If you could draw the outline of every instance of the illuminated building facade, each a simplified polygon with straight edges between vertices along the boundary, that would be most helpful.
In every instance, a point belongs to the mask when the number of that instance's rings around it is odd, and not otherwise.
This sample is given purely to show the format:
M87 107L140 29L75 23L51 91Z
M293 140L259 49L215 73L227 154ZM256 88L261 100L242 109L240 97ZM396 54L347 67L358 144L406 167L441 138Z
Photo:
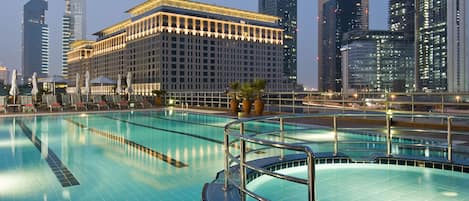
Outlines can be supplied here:
M414 84L414 68L413 51L408 47L413 47L407 41L403 32L380 31L353 31L348 33L344 36L347 40L341 50L342 54L343 87L344 91L385 92L397 91L398 92L412 91Z
M466 64L466 58L468 54L466 51L466 23L465 0L450 0L446 1L436 0L416 0L416 52L417 84L418 88L424 91L436 91L465 92L469 90L469 68Z
M283 71L290 81L297 82L297 0L259 0L259 12L262 13L276 16L280 18L279 24L283 28L284 32L284 62Z
M65 13L62 19L62 75L66 76L68 71L67 60L67 53L70 49L70 45L73 41L78 40L82 40L86 39L86 0L65 0Z
M345 33L355 30L368 30L369 19L368 8L369 3L368 0L319 0L318 3L319 12L318 21L318 87L319 91L341 91L342 86L341 59L341 52L342 40Z
M45 12L48 8L48 2L44 0L31 0L25 4L23 9L23 22L22 55L23 75L25 79L30 78L34 72L38 72L38 76L47 76L49 65L49 31L48 26L45 21Z
M0 66L0 85L4 85L7 84L8 80L9 74L8 68L4 66Z
M118 74L126 75L128 71L133 73L134 87L137 93L148 94L155 89L161 89L173 91L224 91L230 82L239 81L243 82L255 79L263 79L267 81L269 90L284 90L289 80L283 76L283 30L277 25L278 17L195 2L178 0L155 0L145 2L127 11L132 17L96 33L97 41L83 45L75 45L69 53L68 63L70 67L69 77L80 70L71 69L80 67L83 62L89 62L92 77L103 75L112 79L117 79ZM80 53L90 52L88 57Z

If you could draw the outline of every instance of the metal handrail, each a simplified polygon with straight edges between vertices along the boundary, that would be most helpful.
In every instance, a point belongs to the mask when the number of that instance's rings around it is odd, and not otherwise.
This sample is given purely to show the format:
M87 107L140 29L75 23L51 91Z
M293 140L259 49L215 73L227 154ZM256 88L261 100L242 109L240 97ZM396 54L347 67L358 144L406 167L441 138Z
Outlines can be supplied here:
M385 130L385 141L380 143L386 143L386 155L391 157L392 151L392 130L413 131L422 131L419 129L393 128L392 122L392 118L421 118L446 119L446 131L431 129L423 129L425 131L430 131L437 134L446 133L447 158L448 162L452 162L453 158L453 135L467 135L467 133L453 131L453 120L469 120L464 116L460 117L440 114L434 115L422 115L394 114L390 113L382 114L351 114L330 113L326 114L296 114L259 117L241 119L228 123L225 127L224 143L225 159L225 181L224 185L225 189L229 189L230 185L235 187L240 190L242 200L244 201L247 195L259 200L267 200L246 188L246 168L270 176L289 181L308 185L308 190L309 200L316 200L316 191L314 182L315 174L315 156L313 151L304 143L297 143L293 144L283 142L284 136L284 123L286 119L302 118L309 117L332 118L332 128L334 135L334 154L337 155L339 150L338 143L339 142L337 120L338 117L383 117L386 123ZM264 149L277 148L281 150L281 159L284 154L283 150L301 151L307 155L308 175L308 179L298 178L274 172L264 168L247 163L245 154L257 151L252 149L247 152L246 142L264 146ZM279 121L279 132L271 131L260 132L245 134L245 123L253 121L272 122ZM240 172L239 177L239 186L231 177L230 168L232 163L238 164ZM257 136L276 133L280 133L281 141L274 141L257 138ZM240 143L239 148L240 154L237 156L231 155L230 148L238 142ZM239 133L231 130L239 124ZM361 128L372 130L381 130L383 128L375 127L373 128ZM340 128L341 131L348 130L355 130L352 128ZM434 146L431 144L425 144L425 146ZM230 141L230 137L235 138ZM395 144L402 144L397 142Z
M314 153L308 146L296 145L260 139L256 138L251 135L244 135L244 124L241 119L240 124L240 134L235 134L229 131L233 123L231 123L225 126L225 137L224 141L225 157L225 179L224 188L229 190L229 184L231 184L237 188L238 188L241 194L241 200L244 201L248 195L258 200L268 200L247 189L246 188L246 168L281 179L302 184L308 185L308 196L310 201L315 201L315 174ZM246 153L247 153L245 144L246 142L278 148L304 152L307 156L308 172L308 180L286 175L267 170L267 169L251 165L246 162ZM240 185L238 185L230 178L230 164L234 161L229 159L238 158L232 155L229 150L231 145L229 137L237 137L240 141L240 152L238 163L240 172Z

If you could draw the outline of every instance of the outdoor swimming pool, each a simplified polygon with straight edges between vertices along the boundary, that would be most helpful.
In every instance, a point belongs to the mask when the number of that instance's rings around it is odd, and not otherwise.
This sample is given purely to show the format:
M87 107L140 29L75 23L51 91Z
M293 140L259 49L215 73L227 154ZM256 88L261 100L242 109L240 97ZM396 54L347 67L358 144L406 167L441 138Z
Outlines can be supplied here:
M165 110L161 111L115 112L77 115L0 118L0 200L46 200L50 201L61 200L200 200L201 190L204 183L211 181L216 173L223 169L224 156L223 151L223 126L233 119L221 116ZM286 126L288 141L295 142L310 143L314 151L331 151L331 142L321 129L305 130L303 126L291 125ZM340 140L366 139L377 143L342 145L344 151L350 150L352 154L359 158L367 158L370 154L363 154L365 149L369 153L382 152L385 146L379 136L353 134L342 134ZM265 131L279 129L277 124L257 122L248 124L246 128L247 132ZM256 153L257 157L268 157L271 153L268 151ZM438 156L439 152L429 152L429 156ZM396 147L396 149L402 149L400 153L407 153L404 148ZM287 130L302 128L301 132ZM268 138L278 138L278 136L268 136ZM415 154L421 154L422 150L418 150Z

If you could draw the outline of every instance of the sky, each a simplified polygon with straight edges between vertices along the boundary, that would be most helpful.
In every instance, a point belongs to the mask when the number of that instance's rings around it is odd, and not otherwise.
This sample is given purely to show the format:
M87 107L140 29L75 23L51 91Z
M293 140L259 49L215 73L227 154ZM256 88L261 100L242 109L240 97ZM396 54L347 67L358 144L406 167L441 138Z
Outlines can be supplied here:
M298 78L300 83L309 88L313 87L317 88L317 64L316 60L317 54L317 0L298 0ZM3 0L2 5L2 12L0 12L0 27L2 27L0 34L0 65L4 65L10 68L21 69L21 31L22 9L27 0ZM87 31L88 39L95 39L92 34L106 27L129 17L124 11L146 0L87 0ZM50 39L50 61L49 72L52 74L60 74L61 62L61 19L64 12L65 5L64 0L49 0L49 9L46 14L46 23L49 25ZM387 0L370 0L370 29L387 29ZM258 0L195 0L201 2L214 4L246 10L257 11Z

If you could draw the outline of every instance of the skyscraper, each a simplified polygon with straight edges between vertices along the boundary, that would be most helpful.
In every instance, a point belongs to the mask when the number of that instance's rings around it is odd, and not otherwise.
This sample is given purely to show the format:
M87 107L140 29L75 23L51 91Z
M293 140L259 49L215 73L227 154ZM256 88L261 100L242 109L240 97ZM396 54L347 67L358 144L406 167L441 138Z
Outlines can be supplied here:
M341 70L341 54L340 52L343 35L347 32L355 30L368 30L368 26L369 22L368 17L368 0L319 0L318 3L319 12L318 21L318 86L320 91L326 91L330 90L335 91L341 91L342 84L341 81L342 77Z
M343 86L344 92L361 91L373 91L377 92L394 91L399 92L412 91L414 83L414 63L412 47L404 36L404 32L380 31L353 31L345 34L346 40L342 49L342 64Z
M465 22L466 18L465 7L465 0L450 0L446 1L436 0L416 0L416 57L417 87L424 91L439 91L460 92L469 90L469 71L466 62L467 53L465 48L466 44L466 40L465 36L466 32Z
M413 39L415 34L415 0L389 0L389 30L395 32L404 32L406 38Z
M62 75L66 76L68 71L67 60L67 53L70 49L70 45L73 41L78 40L84 40L86 37L86 0L65 0L65 13L62 19L62 52Z
M23 63L23 78L26 79L30 78L35 71L40 75L44 76L48 74L49 60L49 35L48 26L45 21L45 12L48 8L48 2L45 0L31 0L25 4L23 9L23 37L22 41Z
M297 80L297 0L259 0L259 12L265 14L273 15L280 18L279 24L284 30L284 59L283 72L291 81L296 82Z

